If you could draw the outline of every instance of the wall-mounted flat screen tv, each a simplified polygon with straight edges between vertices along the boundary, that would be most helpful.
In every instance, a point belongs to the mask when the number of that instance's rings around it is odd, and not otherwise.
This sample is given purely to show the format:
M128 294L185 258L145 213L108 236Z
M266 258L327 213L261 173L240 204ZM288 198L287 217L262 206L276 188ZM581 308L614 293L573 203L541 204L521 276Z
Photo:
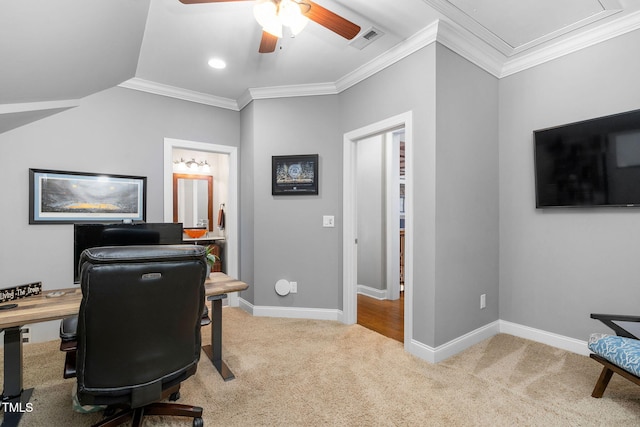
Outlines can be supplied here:
M94 247L111 246L142 245L171 244L182 244L183 223L142 223L126 224L122 223L108 224L82 224L74 224L74 282L79 283L79 276L78 265L81 253L86 249Z
M536 208L565 207L640 207L640 110L630 112L534 131L536 199Z

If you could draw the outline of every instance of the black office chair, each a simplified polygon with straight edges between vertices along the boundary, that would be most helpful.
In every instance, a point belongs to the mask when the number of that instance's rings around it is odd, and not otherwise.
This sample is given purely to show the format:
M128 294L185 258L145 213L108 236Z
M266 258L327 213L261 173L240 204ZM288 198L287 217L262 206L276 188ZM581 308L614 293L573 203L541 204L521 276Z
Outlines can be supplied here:
M121 410L95 425L106 426L118 425L132 418L132 426L140 425L145 415L172 415L192 417L194 427L203 426L201 407L159 402L163 399L178 400L180 383L195 373L201 350L200 328L205 296L204 285L206 270L205 248L194 245L159 245L92 248L84 251L81 257L81 285L83 296L77 321L77 336L63 336L63 323L61 327L62 345L68 350L64 377L77 376L77 399L81 405L109 405L106 414ZM67 320L67 328L73 321Z

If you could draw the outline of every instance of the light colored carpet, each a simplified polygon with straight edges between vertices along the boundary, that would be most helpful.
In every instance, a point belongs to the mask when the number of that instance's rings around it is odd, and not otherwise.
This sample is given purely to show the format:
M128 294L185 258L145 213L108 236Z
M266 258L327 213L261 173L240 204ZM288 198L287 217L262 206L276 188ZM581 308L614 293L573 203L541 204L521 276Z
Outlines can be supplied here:
M204 407L204 426L299 426L320 425L345 426L640 426L640 388L615 375L601 400L589 397L600 371L600 365L588 358L508 335L497 335L435 366L404 352L402 344L357 325L348 326L337 322L254 317L236 308L224 308L223 356L237 379L225 383L204 355L201 359L197 374L183 383L180 402ZM24 351L24 387L35 387L32 398L33 412L25 414L21 426L63 426L88 425L100 419L102 414L79 414L71 411L71 391L74 380L62 380L63 355L57 350L58 342L25 345ZM144 425L189 426L191 422L177 418L149 417ZM209 327L203 330L203 342L210 342Z

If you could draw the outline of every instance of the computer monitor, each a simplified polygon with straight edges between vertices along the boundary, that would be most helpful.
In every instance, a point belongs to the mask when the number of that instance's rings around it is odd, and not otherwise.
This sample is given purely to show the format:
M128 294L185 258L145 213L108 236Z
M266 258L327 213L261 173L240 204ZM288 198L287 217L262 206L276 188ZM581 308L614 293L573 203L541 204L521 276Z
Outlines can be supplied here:
M74 283L79 283L79 271L78 271L80 256L85 249L104 246L148 245L167 244L182 244L183 223L136 223L132 224L117 223L113 224L74 224Z

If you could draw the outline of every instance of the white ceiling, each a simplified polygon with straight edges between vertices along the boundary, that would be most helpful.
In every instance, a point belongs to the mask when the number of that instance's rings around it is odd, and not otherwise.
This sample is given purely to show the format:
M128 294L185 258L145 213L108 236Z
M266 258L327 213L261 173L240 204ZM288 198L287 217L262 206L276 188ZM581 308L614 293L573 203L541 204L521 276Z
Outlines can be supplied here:
M605 6L596 0L541 0L526 2L495 0L476 1L472 0L452 0L451 3L471 18L498 36L513 48L525 45L530 42L556 32L593 17L598 19L604 15ZM496 14L495 10L500 10L501 14Z
M284 37L273 54L258 54L261 31L252 14L252 1L234 1L218 3L185 5L176 0L20 0L0 2L0 131L78 104L81 98L123 82L123 86L239 109L254 90L273 91L326 88L327 92L336 91L336 84L375 68L372 64L417 39L438 21L447 23L453 34L464 39L493 65L485 67L498 76L503 65L530 58L538 52L624 22L626 32L640 27L640 0L411 0L315 0L321 5L361 26L363 32L373 26L385 34L361 51L351 46L348 41L312 21L296 38ZM206 64L211 57L224 58L229 66L223 70L214 70Z

